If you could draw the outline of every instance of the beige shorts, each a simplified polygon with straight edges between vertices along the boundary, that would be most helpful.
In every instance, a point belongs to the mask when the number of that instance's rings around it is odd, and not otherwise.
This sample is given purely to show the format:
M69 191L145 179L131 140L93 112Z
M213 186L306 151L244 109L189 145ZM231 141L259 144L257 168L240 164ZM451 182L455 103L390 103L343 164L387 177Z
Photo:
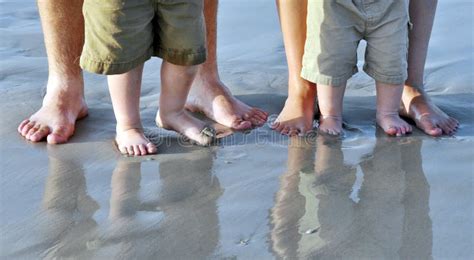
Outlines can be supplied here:
M396 85L403 84L407 77L408 32L410 27L408 8L409 0L308 0L307 35L301 75L304 79L318 84L336 86L344 84L351 76L357 72L357 48L362 39L367 41L364 70L367 74L379 82Z
M93 73L106 74L119 74L127 72L148 60L152 56L157 56L171 63L178 65L196 65L204 62L206 58L206 50L205 25L203 15L203 0L85 0L83 7L85 22L85 42L80 62L82 68Z

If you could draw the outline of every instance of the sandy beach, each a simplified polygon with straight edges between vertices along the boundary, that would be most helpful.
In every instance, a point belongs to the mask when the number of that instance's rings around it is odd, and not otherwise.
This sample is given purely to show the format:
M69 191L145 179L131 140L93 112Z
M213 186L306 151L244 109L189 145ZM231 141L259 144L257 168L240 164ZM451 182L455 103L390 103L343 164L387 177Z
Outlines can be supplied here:
M432 138L417 130L407 137L388 138L375 127L375 82L361 72L350 80L345 100L344 114L346 125L344 139L319 136L290 139L276 134L267 125L247 133L233 133L211 147L184 146L175 134L157 128L154 123L160 92L159 70L161 61L155 58L146 63L142 89L141 112L147 135L160 144L158 155L135 158L121 156L114 145L115 122L105 77L85 73L89 117L78 122L75 134L68 144L50 145L25 141L17 132L17 125L40 107L48 69L38 12L34 1L0 1L0 111L2 115L0 127L0 259L281 259L472 259L474 239L474 72L474 2L463 0L440 1L429 50L425 79L427 92L444 111L458 119L462 125L455 135ZM221 1L219 13L218 52L221 78L240 99L276 115L282 108L287 90L286 60L274 0L243 0L239 1Z

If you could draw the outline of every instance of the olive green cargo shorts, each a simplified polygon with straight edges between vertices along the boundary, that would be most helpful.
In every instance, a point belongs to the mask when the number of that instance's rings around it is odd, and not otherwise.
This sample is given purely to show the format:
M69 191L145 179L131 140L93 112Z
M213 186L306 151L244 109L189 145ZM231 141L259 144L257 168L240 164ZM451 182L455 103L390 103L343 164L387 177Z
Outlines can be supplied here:
M85 22L85 42L80 60L80 64L83 69L94 73L105 74L119 74L127 72L148 60L153 56L157 56L168 62L178 65L188 66L203 63L206 58L206 47L205 25L203 15L203 0L84 0L83 11Z
M304 79L318 84L337 86L344 84L353 74L357 73L357 50L359 43L362 39L367 41L364 70L369 76L382 83L398 85L403 84L407 77L408 32L410 27L408 8L409 0L308 0L307 35L301 75Z

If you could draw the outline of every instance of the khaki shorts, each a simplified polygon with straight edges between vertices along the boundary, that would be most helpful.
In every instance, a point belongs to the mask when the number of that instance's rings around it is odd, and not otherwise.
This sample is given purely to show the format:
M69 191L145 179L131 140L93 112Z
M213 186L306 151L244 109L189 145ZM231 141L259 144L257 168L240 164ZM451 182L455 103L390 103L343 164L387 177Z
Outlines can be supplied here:
M379 82L396 85L403 84L407 77L408 32L410 24L408 10L408 0L308 0L307 35L301 75L304 79L318 84L336 86L344 84L353 74L357 73L357 50L359 43L362 39L367 41L364 70L367 74Z
M80 61L82 69L95 73L106 74L119 74L127 72L148 60L153 56L157 56L168 62L178 65L188 66L203 63L206 58L206 47L205 25L203 15L203 0L84 0L83 11L85 22L85 42Z

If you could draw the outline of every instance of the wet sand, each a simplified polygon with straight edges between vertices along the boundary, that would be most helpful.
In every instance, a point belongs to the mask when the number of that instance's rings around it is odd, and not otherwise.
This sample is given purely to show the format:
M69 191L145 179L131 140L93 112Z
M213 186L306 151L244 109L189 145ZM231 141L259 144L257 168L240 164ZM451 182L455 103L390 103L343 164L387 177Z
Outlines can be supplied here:
M147 132L160 146L160 154L139 159L120 157L113 144L114 119L104 77L86 74L86 95L91 115L77 123L77 133L68 144L54 146L26 142L16 132L17 124L39 107L47 73L47 64L36 5L30 1L14 2L0 1L0 28L5 36L0 39L0 99L2 118L0 129L1 172L0 185L0 259L68 258L79 259L175 259L236 258L241 259L304 258L331 259L336 258L473 259L473 228L474 120L472 3L468 1L440 1L427 64L426 77L427 91L441 108L461 121L461 129L452 137L431 138L417 131L405 138L387 138L374 125L374 83L363 73L350 80L344 113L347 123L344 139L321 136L289 139L275 134L266 126L248 133L235 133L210 148L182 145L176 135L153 126L159 92L159 59L154 59L146 65L142 99L142 113ZM219 58L222 79L243 100L276 115L284 104L286 89L286 66L274 1L222 1L219 19Z

